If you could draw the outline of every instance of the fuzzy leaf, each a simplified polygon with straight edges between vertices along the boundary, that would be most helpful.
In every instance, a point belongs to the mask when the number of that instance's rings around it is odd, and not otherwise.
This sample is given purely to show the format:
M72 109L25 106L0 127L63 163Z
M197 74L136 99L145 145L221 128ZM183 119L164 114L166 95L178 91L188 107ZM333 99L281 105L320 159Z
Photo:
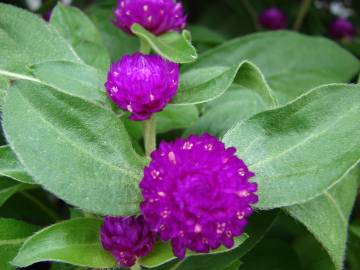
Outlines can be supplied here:
M343 269L343 264L346 246L349 219L353 206L357 192L357 181L359 177L358 170L355 169L339 183L328 191L324 191L321 195L310 201L303 204L294 205L286 208L287 212L296 219L305 225L308 229L324 247L331 257L337 270Z
M98 30L89 18L80 10L74 7L65 6L59 2L52 13L51 20L50 22L64 38L68 40L78 54L84 61L84 62L101 70L107 70L110 64L110 57L102 41L101 35Z
M9 146L0 146L0 157L1 155L0 164L0 175L8 177L14 179L14 180L26 183L34 183L31 177L27 173Z
M281 108L257 114L245 122L239 123L224 136L224 141L227 145L236 147L238 156L246 162L250 168L256 175L253 180L258 183L260 200L257 206L266 209L303 203L318 196L341 180L344 175L359 162L360 156L360 98L360 85L335 84L317 88L291 103Z
M15 256L18 250L24 241L39 228L33 225L28 224L24 222L10 219L6 219L0 218L0 270L15 270L15 267L9 263Z
M207 102L216 99L227 91L233 83L235 83L244 87L250 89L259 95L268 108L272 108L277 106L277 102L274 97L272 91L261 72L255 65L247 61L245 61L232 67L216 66L212 66L196 69L191 69L183 73L180 79L180 85L176 96L173 101L174 104L194 104Z
M47 189L66 201L81 208L98 213L113 215L130 215L138 212L138 205L141 199L138 183L142 178L142 170L147 161L135 153L128 135L122 123L113 113L77 97L67 95L50 87L27 81L19 81L14 84L6 99L3 112L3 126L7 139L28 172L34 177L34 181L42 185Z
M157 36L148 31L138 24L132 24L131 30L135 35L149 43L151 47L156 53L169 60L176 63L187 63L194 62L197 58L196 49L193 47L189 38L190 33L185 29L181 34L176 32L170 32Z
M50 261L63 262L91 268L111 268L116 266L114 258L102 248L100 241L99 232L102 221L97 219L84 218L64 221L53 225L38 232L25 241L18 253L11 263L16 266L21 267L25 267L33 264L37 262Z
M254 34L234 39L204 53L199 58L195 63L184 67L184 71L210 67L215 64L226 68L230 68L244 60L248 60L252 62L261 69L270 86L274 91L276 96L281 104L287 103L312 88L324 84L342 82L347 82L358 72L360 65L358 60L348 52L334 42L324 38L306 36L298 33L287 31L277 31L275 32L266 32Z

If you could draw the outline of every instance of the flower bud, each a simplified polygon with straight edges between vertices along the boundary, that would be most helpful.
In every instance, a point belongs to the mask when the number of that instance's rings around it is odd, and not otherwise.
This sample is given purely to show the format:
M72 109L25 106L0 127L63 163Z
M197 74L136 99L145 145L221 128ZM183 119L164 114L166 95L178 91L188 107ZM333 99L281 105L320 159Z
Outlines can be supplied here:
M330 25L329 26L329 32L330 36L337 40L346 39L352 39L355 33L355 30L353 24L349 21L343 18L337 18L336 20L332 21Z
M105 85L108 96L122 109L132 113L129 119L139 121L149 119L153 114L162 110L170 101L176 93L179 81L179 69L178 64L166 60L157 55L144 55L140 53L133 54L122 57L121 60L111 65L107 81Z
M206 253L223 245L230 249L234 244L234 238L242 234L247 223L247 217L252 214L251 204L258 202L258 198L255 194L258 185L249 181L254 175L242 160L235 156L236 149L231 147L226 149L224 144L215 137L206 134L202 136L191 135L188 139L178 139L173 143L162 142L158 149L151 154L151 161L144 171L144 176L140 184L144 200L140 207L146 221L153 231L157 232L162 241L171 240L174 254L180 259L184 258L186 249L198 252Z
M104 249L110 251L120 265L124 267L130 267L135 264L137 257L142 257L147 255L153 248L156 238L154 233L150 231L142 216L134 217L105 217L100 233L102 245Z
M283 29L287 27L287 20L286 16L282 11L277 8L273 8L267 9L262 12L259 17L259 23L265 28L272 30L276 30Z
M118 5L115 11L115 25L127 33L131 34L131 26L136 23L139 24L146 29L156 35L159 35L165 32L172 31L179 31L185 27L186 23L186 17L181 3L178 3L173 0L118 0Z

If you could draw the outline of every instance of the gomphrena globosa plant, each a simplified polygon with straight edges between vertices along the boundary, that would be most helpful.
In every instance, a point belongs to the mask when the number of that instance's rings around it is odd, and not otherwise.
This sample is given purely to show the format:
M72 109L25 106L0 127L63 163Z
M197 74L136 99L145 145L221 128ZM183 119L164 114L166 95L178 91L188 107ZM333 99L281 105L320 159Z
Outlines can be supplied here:
M0 2L0 270L32 269L47 270L125 269L138 270L215 270L286 269L359 270L360 216L356 199L360 182L360 111L359 56L360 10L356 1L300 1L239 1L173 0L35 1L44 4L36 11L33 4L27 9L21 0L11 5Z

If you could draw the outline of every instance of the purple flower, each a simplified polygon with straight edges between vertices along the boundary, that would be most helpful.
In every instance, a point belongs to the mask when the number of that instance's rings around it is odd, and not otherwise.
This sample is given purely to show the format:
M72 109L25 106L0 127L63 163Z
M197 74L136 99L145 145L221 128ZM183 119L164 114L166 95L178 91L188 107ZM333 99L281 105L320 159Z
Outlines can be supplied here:
M104 249L110 251L120 265L124 267L130 267L135 264L137 257L142 257L147 255L153 248L156 238L155 234L152 232L144 221L144 216L132 217L105 217L100 233L102 245Z
M258 202L258 198L255 194L258 184L249 182L249 178L254 176L243 161L235 156L236 149L232 147L228 148L219 140L207 134L201 136L192 135L187 139L178 139L172 143L162 142L158 149L151 154L151 163L144 169L144 176L140 184L144 199L140 207L145 219L153 231L157 232L163 241L171 240L174 253L180 259L184 258L186 249L198 252L206 253L217 248L222 244L229 249L234 245L234 238L242 234L247 223L247 217L253 213L250 205Z
M264 27L268 29L275 30L283 29L287 27L287 18L285 14L280 10L277 8L273 7L265 10L260 14L259 19L259 23Z
M355 30L353 24L349 21L343 18L336 18L329 26L329 33L333 38L338 40L345 39L352 39L355 33Z
M127 33L131 34L131 26L136 22L146 29L156 35L159 35L165 32L172 31L179 31L185 27L186 23L186 16L185 16L182 4L172 0L118 0L118 5L115 11L115 25L117 26Z
M130 119L139 121L149 119L151 115L162 110L170 101L176 93L179 81L179 69L178 64L166 60L157 55L144 55L139 53L130 56L128 55L121 58L121 60L111 65L107 81L105 85L109 97L122 109L132 113Z

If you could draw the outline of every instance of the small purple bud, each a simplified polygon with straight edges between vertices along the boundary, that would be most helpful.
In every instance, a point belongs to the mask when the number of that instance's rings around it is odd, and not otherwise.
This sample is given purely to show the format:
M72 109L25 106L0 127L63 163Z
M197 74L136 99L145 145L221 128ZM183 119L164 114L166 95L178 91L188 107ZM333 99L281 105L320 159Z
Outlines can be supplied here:
M107 81L105 85L108 95L119 108L132 113L130 117L131 120L140 121L149 119L153 114L162 110L171 100L177 92L179 81L179 68L177 64L164 59L157 55L144 55L140 53L134 53L136 54L123 56L119 61L111 65Z
M330 36L337 40L348 39L350 39L349 40L353 38L355 34L355 30L353 24L349 21L343 18L338 18L336 19L330 23L329 28L329 32Z
M48 22L50 21L52 13L52 10L49 11L44 14L42 15L44 16L42 16L45 21Z
M131 35L131 26L136 23L140 24L140 25L157 36L165 32L172 31L180 31L185 27L186 23L186 16L185 16L182 4L172 0L118 0L118 5L115 11L115 25L127 33Z
M248 168L244 162L235 155L236 149L232 147L226 148L224 144L215 137L206 134L201 136L192 135L187 139L178 139L171 143L162 141L158 149L151 154L151 162L144 170L144 176L140 184L143 198L140 208L146 221L153 231L157 232L162 241L171 240L174 254L180 259L184 258L186 249L203 253L207 253L223 244L226 248L231 248L234 244L234 238L242 234L247 223L247 217L253 213L251 206L259 200L256 194L257 184L248 180L255 175Z
M135 264L137 257L142 257L147 255L153 248L157 236L152 232L144 221L144 216L132 217L105 217L100 233L101 241L104 249L110 251L121 267L130 267Z
M265 10L260 14L259 19L259 23L265 28L272 30L278 30L283 29L287 27L287 19L286 15L279 9L274 7Z

